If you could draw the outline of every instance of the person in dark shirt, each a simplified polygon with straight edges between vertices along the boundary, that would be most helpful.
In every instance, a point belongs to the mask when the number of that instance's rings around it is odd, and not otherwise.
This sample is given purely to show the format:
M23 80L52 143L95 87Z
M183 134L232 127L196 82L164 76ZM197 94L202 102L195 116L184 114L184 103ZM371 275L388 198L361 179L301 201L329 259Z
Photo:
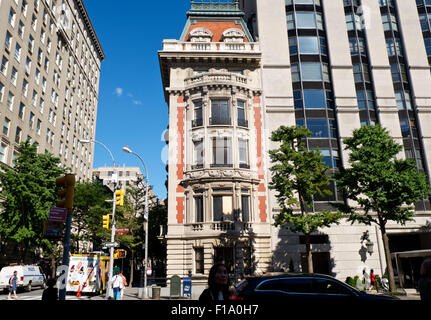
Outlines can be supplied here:
M56 283L56 280L52 278L48 280L47 283L48 288L43 291L42 298L43 301L54 301L58 300L58 289L54 287Z
M210 270L208 280L208 288L203 291L199 298L199 302L207 303L212 301L216 301L229 300L230 293L229 290L229 280L227 270L223 263L216 263Z

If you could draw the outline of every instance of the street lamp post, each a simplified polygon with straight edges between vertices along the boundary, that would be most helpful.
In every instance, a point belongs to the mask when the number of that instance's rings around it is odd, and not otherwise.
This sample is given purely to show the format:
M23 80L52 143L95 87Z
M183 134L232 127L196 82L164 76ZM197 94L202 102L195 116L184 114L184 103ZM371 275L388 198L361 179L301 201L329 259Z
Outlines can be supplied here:
M114 158L111 151L102 143L96 140L80 140L80 143L87 144L85 143L90 143L94 142L99 144L107 150L111 157L113 164L113 196L112 223L111 238L110 257L108 277L109 281L111 281L113 274L114 252L114 247L112 246L115 241L115 236L116 222L115 218L116 206L116 197L115 192L117 180L116 166ZM106 296L108 299L111 295L111 287L108 282L106 289Z
M127 147L123 147L123 151L127 153L133 154L139 158L143 165L145 170L146 181L145 210L144 215L145 237L145 257L144 278L144 298L148 298L147 285L147 278L148 256L148 232L149 234L148 225L149 214L148 209L148 186L149 180L147 168L143 159L136 153L131 150L126 146Z

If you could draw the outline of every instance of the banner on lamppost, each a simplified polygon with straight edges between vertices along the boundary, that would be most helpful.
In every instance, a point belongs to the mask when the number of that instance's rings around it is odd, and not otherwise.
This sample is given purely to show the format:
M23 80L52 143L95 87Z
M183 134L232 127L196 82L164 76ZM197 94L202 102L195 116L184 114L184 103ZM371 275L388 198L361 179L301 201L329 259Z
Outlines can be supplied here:
M48 221L52 222L56 222L63 223L66 221L67 212L67 208L54 207L50 207Z

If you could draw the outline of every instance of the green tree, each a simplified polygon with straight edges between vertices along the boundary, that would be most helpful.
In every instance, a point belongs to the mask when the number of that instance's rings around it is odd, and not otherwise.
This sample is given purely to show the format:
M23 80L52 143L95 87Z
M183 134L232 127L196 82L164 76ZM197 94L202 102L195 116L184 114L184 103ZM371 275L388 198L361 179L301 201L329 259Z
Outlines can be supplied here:
M271 169L272 173L272 180L269 187L277 191L276 197L281 211L276 217L274 225L286 228L295 233L302 232L305 238L307 260L308 264L308 272L313 273L313 268L310 238L311 233L315 232L321 227L328 227L334 223L338 224L341 217L340 213L327 210L316 212L311 211L313 196L317 195L330 195L333 193L327 189L329 181L327 172L329 168L322 163L322 156L318 150L307 150L304 143L305 139L311 135L311 131L304 127L290 127L282 126L272 133L271 140L279 143L279 148L269 151L271 160L274 164ZM299 205L300 212L296 213Z
M140 177L135 184L127 188L124 207L120 207L117 211L118 215L117 224L117 228L129 228L129 234L124 236L118 236L118 239L123 247L126 247L130 253L130 260L131 272L133 272L134 268L133 264L136 256L144 257L144 251L142 247L145 242L144 217L145 205L145 187ZM165 207L158 204L154 196L149 196L149 223L148 246L148 257L154 263L158 264L163 263L166 259L166 249L157 237L160 231L160 225L167 225L167 215ZM133 280L133 273L131 274L129 284L131 287Z
M80 241L88 241L94 244L100 245L103 237L107 236L107 232L102 228L102 216L112 212L112 202L107 202L104 200L111 200L113 196L109 189L103 185L101 181L96 180L92 182L88 182L78 183L75 185L74 204L72 220L72 227L74 231L71 235L71 239L74 244L74 248L76 252L79 252L80 247L79 246Z
M151 260L155 266L161 268L166 265L166 259L167 253L166 244L160 239L158 237L160 234L161 230L160 226L167 226L167 209L165 205L157 203L151 207L149 211L149 255L151 258Z
M379 226L382 236L389 278L390 290L395 292L395 283L386 227L387 221L394 221L403 225L408 221L412 221L414 214L414 202L429 197L430 191L425 174L418 171L415 163L411 160L401 160L396 158L397 154L402 151L402 147L391 138L386 130L379 125L365 126L353 131L353 136L344 140L346 150L350 151L349 160L350 168L342 168L336 178L339 188L345 192L346 198L354 201L362 210L357 212L355 207L345 204L338 204L337 207L343 212L349 215L349 219L352 223L357 222L369 225L373 223Z
M55 157L51 153L38 154L36 145L27 141L21 143L18 148L18 155L15 159L13 169L1 162L0 179L1 188L0 195L3 200L0 204L1 209L0 220L0 234L2 239L12 240L19 244L21 259L24 260L28 252L36 248L40 248L52 250L50 241L44 238L42 233L44 220L47 220L49 213L49 208L55 204L57 197L55 179L65 172L60 166L60 159Z

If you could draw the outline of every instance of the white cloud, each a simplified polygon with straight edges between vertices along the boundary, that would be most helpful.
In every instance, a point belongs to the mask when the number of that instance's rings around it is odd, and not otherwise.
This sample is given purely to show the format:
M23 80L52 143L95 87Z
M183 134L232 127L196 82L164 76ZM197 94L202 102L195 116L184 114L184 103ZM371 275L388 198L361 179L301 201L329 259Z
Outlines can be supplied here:
M121 88L117 88L115 89L115 93L119 98L123 93L123 89Z
M132 100L133 104L138 105L142 105L142 101L138 100Z

